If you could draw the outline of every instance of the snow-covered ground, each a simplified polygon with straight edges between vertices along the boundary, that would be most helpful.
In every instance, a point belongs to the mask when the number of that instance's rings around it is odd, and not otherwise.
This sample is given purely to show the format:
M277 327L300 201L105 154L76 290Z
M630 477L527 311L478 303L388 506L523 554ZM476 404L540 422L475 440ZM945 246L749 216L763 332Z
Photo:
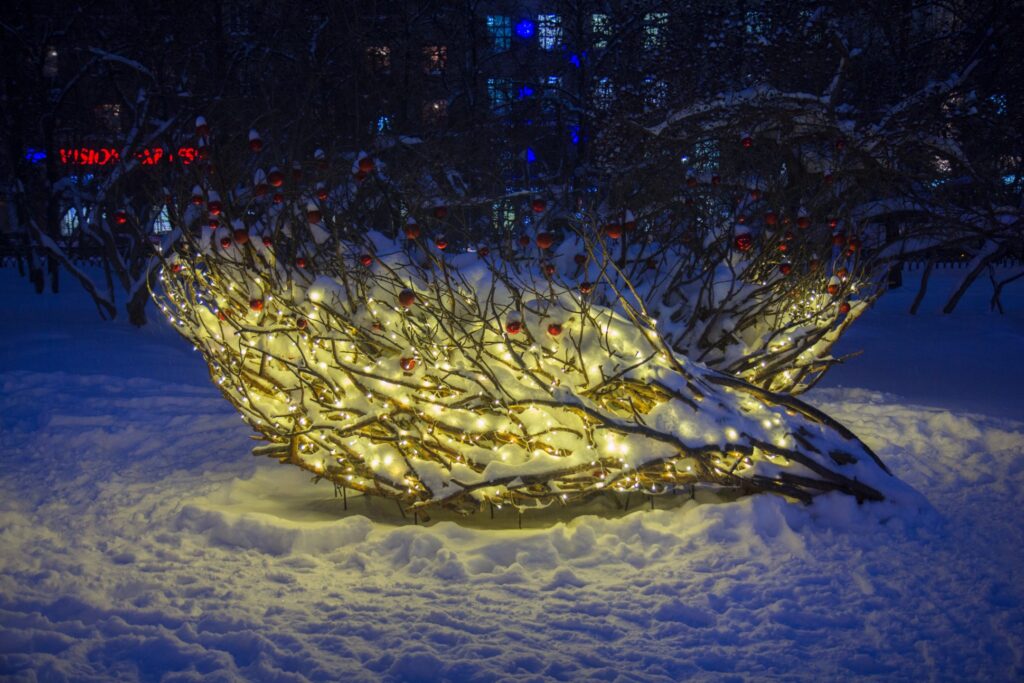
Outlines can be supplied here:
M834 680L866 675L885 680L1012 680L1024 677L1024 349L1024 286L1007 292L1008 316L991 315L981 284L952 318L932 313L956 272L942 272L922 315L906 316L912 291L898 289L853 328L842 350L865 350L808 396L810 400L847 423L929 502L914 508L830 498L808 507L767 496L723 504L706 501L632 499L628 512L605 500L580 517L523 517L523 530L508 510L463 521L437 517L426 527L403 519L393 503L350 498L347 513L328 485L313 486L301 471L249 456L249 432L207 379L202 359L162 323L137 332L123 323L99 323L82 296L38 297L9 269L0 272L0 676L16 680L583 680Z

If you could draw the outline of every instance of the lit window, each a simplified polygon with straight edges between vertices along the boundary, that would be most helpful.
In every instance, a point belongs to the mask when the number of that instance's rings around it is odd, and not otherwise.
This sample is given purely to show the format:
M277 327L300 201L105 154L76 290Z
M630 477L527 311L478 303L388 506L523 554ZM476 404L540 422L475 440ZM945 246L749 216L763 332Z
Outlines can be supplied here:
M769 20L763 13L752 10L746 13L746 32L751 35L763 36L769 27Z
M548 14L538 16L537 29L540 48L547 50L553 50L561 44L562 38L562 33L561 20L558 15Z
M989 101L995 106L996 114L1001 115L1005 115L1007 111L1007 96L1004 94L998 93L990 96Z
M390 58L390 46L371 46L366 49L367 59L371 68L375 70L385 70L389 69L391 65Z
M425 103L423 109L423 119L425 123L437 125L443 123L447 117L447 101L443 99L439 99Z
M487 26L495 51L504 51L509 49L511 44L511 17L496 15L487 17Z
M693 158L693 167L700 172L711 172L718 169L720 156L719 147L717 140L711 139L706 139L698 142L695 146Z
M656 79L653 77L647 77L644 81L644 103L646 109L654 109L663 108L667 102L668 90L668 85L665 81Z
M593 34L593 44L594 48L607 48L609 39L611 35L611 25L609 16L606 14L592 14L591 19L591 23Z
M170 218L169 210L167 205L162 205L153 223L153 232L157 234L163 234L171 232L173 228Z
M601 110L606 110L611 107L614 96L614 87L610 78L604 77L599 79L595 87L593 97L595 106Z
M664 12L647 13L644 18L644 39L643 43L644 49L655 49L664 47L666 30L669 14Z
M390 117L386 115L381 115L378 119L375 125L375 128L378 133L383 133L391 129L391 124Z
M62 217L60 223L60 232L62 237L69 237L75 234L79 229L81 222L78 211L75 207L70 207ZM83 210L83 215L86 213Z
M442 45L432 45L423 47L423 52L425 60L424 66L426 73L434 75L439 75L444 72L446 67L447 55L447 47Z
M514 230L516 226L516 215L515 208L512 202L506 201L500 201L492 204L492 222L497 232L510 232Z
M507 107L511 99L512 83L510 79L500 78L488 78L487 83L488 95L492 110L499 113Z

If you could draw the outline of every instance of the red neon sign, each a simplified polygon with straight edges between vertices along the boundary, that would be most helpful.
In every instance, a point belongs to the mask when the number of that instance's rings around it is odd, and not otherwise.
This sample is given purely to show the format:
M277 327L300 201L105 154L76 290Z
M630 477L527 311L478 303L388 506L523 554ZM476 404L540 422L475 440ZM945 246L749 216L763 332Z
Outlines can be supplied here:
M61 164L73 166L101 166L114 165L121 161L119 149L102 147L103 148L79 147L81 148L60 148L58 151ZM198 157L198 150L193 147L179 147L175 152L161 147L143 148L134 153L132 157L144 166L152 166L177 162L186 165L190 164Z

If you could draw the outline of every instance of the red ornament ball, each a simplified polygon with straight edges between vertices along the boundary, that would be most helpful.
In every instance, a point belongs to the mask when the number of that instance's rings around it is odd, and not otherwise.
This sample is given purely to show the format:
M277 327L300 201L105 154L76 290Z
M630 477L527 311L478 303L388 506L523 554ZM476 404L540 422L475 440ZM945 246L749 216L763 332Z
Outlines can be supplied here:
M440 250L445 250L449 245L448 241L443 238L438 238L435 242L435 246Z
M548 333L553 336L559 336L562 332L562 326L557 323L551 323L547 329Z
M371 266L373 261L372 256L368 254L365 254L360 257L360 262L362 266L367 267Z
M481 246L477 251L479 257L483 258L488 256L490 252L489 247L485 246Z
M736 235L734 242L736 249L742 252L749 251L753 245L753 241L750 235L746 233L743 233Z
M126 210L118 210L114 212L113 216L115 224L120 225L125 225L128 221L128 216Z
M580 285L580 290L583 295L590 294L593 290L593 284L589 282L582 282Z
M789 250L789 246L786 242L782 242L778 244L777 249L779 252L784 253L788 251Z
M373 159L368 156L364 156L358 160L358 170L366 174L370 173L374 170L375 166Z
M223 237L220 241L221 247L225 249L229 248L232 244L232 239L228 237Z
M307 219L309 223L313 224L320 223L322 219L322 212L316 209L307 211Z
M782 275L787 276L792 272L792 265L789 263L779 263L779 270Z
M318 200L322 201L326 201L328 198L328 192L326 188L321 188L317 190L316 195Z
M805 229L809 227L811 222L809 217L805 216L800 216L797 220L797 227L801 229Z
M510 335L514 335L519 334L522 330L523 325L521 321L515 320L506 322L506 332Z
M219 227L220 223L218 219L214 218L210 218L208 221L208 225L211 229L215 230Z
M263 310L264 304L263 299L250 299L250 306L251 310L258 312Z
M622 226L617 223L613 223L606 226L605 231L606 235L611 239L617 239L621 238L622 234Z
M306 259L300 256L295 259L295 263L296 267L301 269L305 269L307 265Z
M414 304L416 300L416 295L411 289L405 289L400 292L398 298L399 304L404 308L411 308Z
M218 216L222 211L222 206L221 202L215 200L215 201L208 202L207 208L209 213L214 216Z
M442 220L448 216L448 210L446 206L438 206L434 208L433 213L434 217L439 220Z
M262 239L262 244L263 242L264 247L271 247L273 243L272 239L268 236L264 236Z
M239 244L244 244L248 243L250 238L248 230L244 228L238 228L233 231L233 237L235 242Z
M753 144L752 138L748 136L744 136L741 140L741 144L744 149L750 149Z
M555 266L552 264L545 264L543 267L543 271L546 276L550 278L555 274L556 270Z
M285 178L284 173L277 168L271 170L267 177L269 184L274 187L280 187L283 185Z
M764 221L766 225L772 226L776 225L777 221L777 215L773 212L767 212L764 216Z
M415 369L417 362L415 358L409 357L403 357L399 360L401 369L406 372L411 372Z
M750 197L752 201L759 201L761 197L761 191L758 189L752 189L750 192Z
M536 243L539 248L543 250L549 249L554 244L554 235L547 232L537 234Z
M296 322L298 328L303 330L308 327L308 320L304 318L298 318Z
M281 204L284 202L284 198L283 194L279 193L275 193L272 199L275 204Z
M527 235L523 235L519 238L518 242L521 247L528 247L530 244L530 239Z
M834 246L844 246L846 243L846 238L844 234L839 233L834 235L832 241Z
M421 233L420 229L418 225L414 223L410 223L405 226L404 231L407 239L412 240L418 239Z
M580 253L574 256L574 261L577 265L581 265L585 264L587 260L587 255Z
M534 199L531 205L533 212L539 214L544 212L546 208L546 202L542 199Z
M851 309L851 305L847 302L843 302L838 306L839 313L843 315L848 314Z

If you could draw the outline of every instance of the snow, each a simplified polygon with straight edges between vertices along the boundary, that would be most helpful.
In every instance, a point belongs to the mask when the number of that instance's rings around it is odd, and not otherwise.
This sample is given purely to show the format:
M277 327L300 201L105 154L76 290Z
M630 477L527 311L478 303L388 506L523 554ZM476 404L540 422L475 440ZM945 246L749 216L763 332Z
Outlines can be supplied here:
M831 680L863 675L886 680L1012 680L1024 677L1024 429L1019 355L1024 343L1024 286L1005 289L1006 317L987 313L987 284L976 283L952 317L937 314L957 273L938 270L920 315L905 315L914 292L908 287L889 294L853 326L836 351L866 350L829 376L807 399L853 428L929 505L865 504L834 494L807 507L767 495L724 503L697 489L694 500L632 497L628 512L597 501L579 517L555 510L518 516L507 508L465 520L435 514L428 526L403 519L393 502L349 497L347 511L328 485L314 486L303 471L249 455L250 432L209 381L205 365L156 314L146 330L95 321L95 309L77 292L35 298L28 282L0 269L0 454L0 676L14 680L518 680Z

